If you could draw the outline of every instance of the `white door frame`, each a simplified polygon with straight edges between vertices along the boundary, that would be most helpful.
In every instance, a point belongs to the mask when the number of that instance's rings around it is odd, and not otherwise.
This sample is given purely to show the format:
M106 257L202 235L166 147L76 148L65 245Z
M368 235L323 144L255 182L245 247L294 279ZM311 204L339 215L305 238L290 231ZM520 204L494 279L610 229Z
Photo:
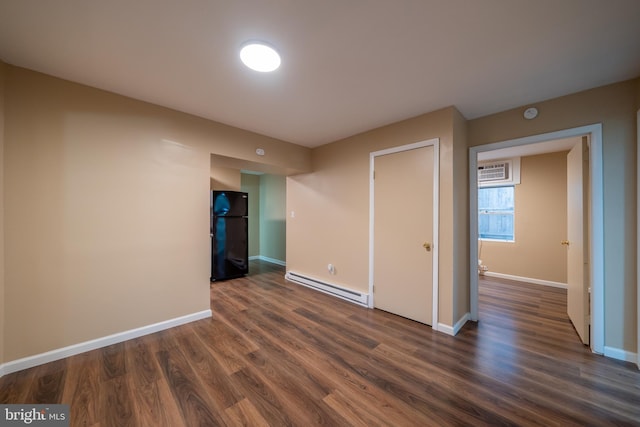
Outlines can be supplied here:
M369 308L374 308L374 294L373 290L374 280L374 250L375 246L374 237L374 181L374 166L376 157L430 146L433 146L433 172L434 176L433 183L433 266L433 277L432 281L433 285L433 293L432 300L433 304L432 317L432 329L437 331L438 319L438 292L439 240L438 236L439 222L439 138L432 139L378 151L370 153L370 163L369 224Z
M637 260L636 264L637 272L636 280L637 292L637 300L636 304L637 318L637 344L636 363L638 368L640 369L640 280L637 279L640 272L640 167L637 166L640 165L640 109L637 112L637 159L636 163L637 171L637 242Z
M472 320L478 321L478 275L476 274L478 262L478 229L477 206L478 189L477 182L477 155L481 152L559 139L590 135L590 199L591 219L589 227L590 237L590 258L591 296L591 350L596 353L604 354L604 225L602 131L602 125L599 123L580 127L472 147L469 149L470 239L470 312Z

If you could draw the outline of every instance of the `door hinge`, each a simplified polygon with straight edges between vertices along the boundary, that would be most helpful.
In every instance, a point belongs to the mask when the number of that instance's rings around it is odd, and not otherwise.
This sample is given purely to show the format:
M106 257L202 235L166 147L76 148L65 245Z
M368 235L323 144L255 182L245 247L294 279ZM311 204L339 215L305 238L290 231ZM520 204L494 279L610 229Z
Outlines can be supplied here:
M373 172L373 178L375 181L375 169Z

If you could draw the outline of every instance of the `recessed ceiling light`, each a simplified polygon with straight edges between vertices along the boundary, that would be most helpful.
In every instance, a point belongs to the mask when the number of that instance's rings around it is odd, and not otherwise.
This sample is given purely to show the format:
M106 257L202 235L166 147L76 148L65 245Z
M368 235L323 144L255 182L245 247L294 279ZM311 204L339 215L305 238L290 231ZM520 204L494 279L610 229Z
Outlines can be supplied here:
M281 65L281 60L277 51L271 47L261 42L250 42L243 46L240 52L240 57L243 63L248 67L256 71L263 72L270 72L275 70Z

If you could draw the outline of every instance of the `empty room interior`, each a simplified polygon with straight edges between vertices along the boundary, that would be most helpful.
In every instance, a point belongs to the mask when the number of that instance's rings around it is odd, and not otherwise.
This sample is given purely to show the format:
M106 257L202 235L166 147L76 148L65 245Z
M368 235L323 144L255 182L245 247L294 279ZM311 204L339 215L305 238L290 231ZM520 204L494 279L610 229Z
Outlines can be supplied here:
M73 426L316 425L640 425L640 290L639 284L640 2L633 0L515 2L510 0L365 2L201 1L98 2L0 1L0 422L35 422L46 415Z

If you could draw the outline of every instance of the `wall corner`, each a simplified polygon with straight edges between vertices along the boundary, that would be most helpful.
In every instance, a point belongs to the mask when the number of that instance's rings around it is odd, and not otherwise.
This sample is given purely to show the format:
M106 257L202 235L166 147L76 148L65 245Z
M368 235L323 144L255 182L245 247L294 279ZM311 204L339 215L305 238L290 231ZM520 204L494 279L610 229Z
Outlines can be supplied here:
M453 106L453 167L454 171L453 182L454 197L453 202L454 224L454 247L453 308L453 323L459 322L470 310L470 295L469 246L470 238L469 221L468 140L467 136L468 122L457 109Z
M0 60L0 367L4 364L4 351L5 311L5 288L4 247L4 146L5 124L4 120L5 112L5 91L6 73L7 65ZM0 376L2 376L2 370L0 369Z

